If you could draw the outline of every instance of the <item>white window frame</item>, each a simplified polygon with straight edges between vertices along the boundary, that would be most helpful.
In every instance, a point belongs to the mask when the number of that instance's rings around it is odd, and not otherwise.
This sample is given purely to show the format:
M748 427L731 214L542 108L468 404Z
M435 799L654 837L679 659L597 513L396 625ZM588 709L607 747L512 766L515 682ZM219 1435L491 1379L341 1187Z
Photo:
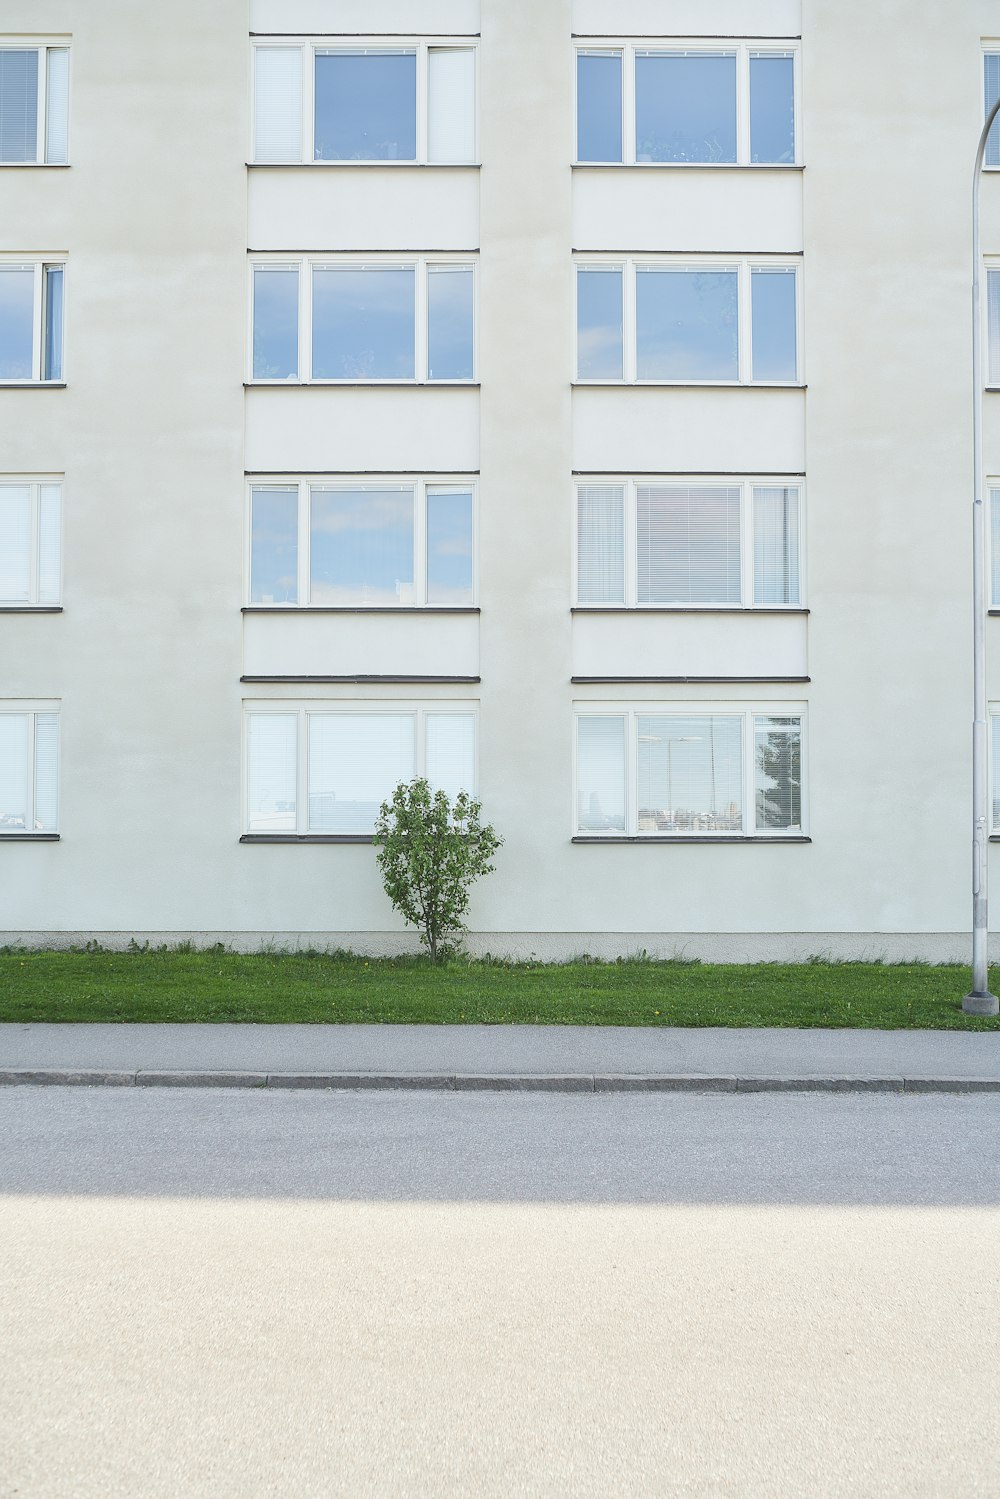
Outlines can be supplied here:
M752 385L761 388L800 388L805 386L803 324L803 261L801 256L777 255L709 255L690 256L655 254L627 256L604 253L574 255L574 385L629 385L693 387L742 386ZM738 377L733 380L699 380L688 378L672 380L639 378L637 370L636 279L638 271L648 267L693 272L736 272L738 280ZM752 379L752 273L758 270L789 270L795 273L796 307L796 379L784 381ZM579 271L592 270L620 269L623 273L623 361L624 375L623 379L579 377L579 312L578 305Z
M390 168L432 166L477 168L480 164L480 138L479 119L480 73L478 38L457 36L432 37L371 35L354 37L262 37L251 42L250 77L250 136L248 164L264 166L301 165L322 168ZM366 50L416 54L416 155L414 159L394 160L373 159L315 160L315 58L317 54L336 52L355 53ZM256 156L256 53L257 47L274 50L281 49L300 52L302 62L302 156L287 162L259 162ZM429 53L433 50L465 50L474 53L475 93L473 127L473 159L467 162L431 162L428 152L429 122Z
M248 261L247 383L253 385L317 385L321 386L392 385L469 386L479 383L479 255L470 253L419 255L378 252L364 255L314 254L295 258L280 254L254 254ZM344 269L403 269L415 271L415 376L312 378L312 351L313 270ZM429 315L428 279L433 267L452 266L470 269L473 275L472 334L473 370L471 378L458 380L430 379L428 375ZM254 306L254 270L258 265L298 271L298 375L280 379L268 377L255 379L253 370Z
M715 170L748 167L754 170L800 170L802 161L801 44L797 39L769 38L741 38L722 41L717 37L692 39L589 37L577 41L574 54L574 116L573 166L582 168L615 166L638 167L644 170ZM636 113L635 54L660 53L666 54L693 53L737 56L737 162L639 162L636 155ZM581 161L577 156L579 138L578 55L583 52L620 52L622 60L622 162ZM759 55L793 56L793 93L795 117L795 153L793 163L753 163L750 158L750 57Z
M0 252L0 269L31 270L33 275L32 344L32 375L23 379L0 378L0 387L38 385L61 386L67 383L66 359L68 302L68 257L64 254L48 254L43 256L19 255L12 252ZM46 380L42 378L44 354L46 314L44 286L46 268L61 267L63 274L63 335L61 351L61 374L57 380Z
M437 478L432 475L363 473L355 475L338 474L282 477L273 475L247 476L244 557L244 607L255 611L352 612L408 612L415 608L432 611L463 612L478 606L478 479L450 474ZM410 603L367 605L362 603L334 606L301 602L308 599L311 585L311 556L310 497L312 488L354 490L361 488L412 489L414 493L414 600ZM297 488L297 589L298 603L260 603L252 601L252 503L254 490L263 489L286 490ZM472 584L473 598L470 603L452 605L427 602L427 496L429 490L472 494Z
M437 701L332 699L272 699L244 699L243 712L241 791L241 825L244 837L268 841L309 840L352 843L371 842L370 834L309 832L309 721L311 717L356 715L393 717L413 716L415 720L415 776L426 775L427 718L435 716L473 717L473 761L475 785L469 789L471 795L478 795L479 767L479 703L474 701L441 700ZM296 831L265 833L249 830L249 718L255 714L295 715L297 719L296 736Z
M61 474L42 475L36 474L21 475L9 473L0 473L0 490L10 487L31 489L31 511L29 549L29 596L27 601L0 597L0 609L35 610L43 612L62 606L63 575L63 510L65 476ZM58 594L55 600L40 601L40 520L41 490L42 486L59 486L58 539Z
M573 755L571 837L575 840L642 841L764 841L808 838L807 711L804 702L649 701L631 702L575 702L573 712ZM718 716L742 718L742 785L744 824L742 831L708 830L639 831L638 825L638 719L649 716L684 718ZM625 831L580 831L578 824L579 784L579 719L591 716L625 721ZM756 828L754 721L757 717L798 718L800 723L801 798L801 824L798 830Z
M1000 39L983 38L981 44L980 70L979 75L980 97L983 109L982 124L984 124L988 111L985 104L985 69L986 59L991 56L1000 58ZM991 165L984 155L983 171L996 172L1000 171L1000 162Z
M639 612L730 612L799 613L806 607L805 480L799 475L757 475L753 476L664 474L650 475L606 474L590 475L574 474L571 503L573 522L572 584L574 608L581 612L605 612L618 609ZM683 603L642 603L638 601L638 488L647 486L672 486L740 488L741 601L737 603L715 602ZM620 603L592 603L579 599L579 515L578 492L582 486L609 486L624 485L624 600ZM758 488L786 488L798 491L798 557L799 599L796 603L759 605L754 602L754 566L753 491Z
M20 841L36 838L45 841L59 836L61 825L61 702L57 700L15 699L0 699L0 716L27 717L27 784L33 824L37 805L37 788L35 782L35 760L36 716L43 714L55 714L57 718L56 776L56 820L54 828L0 829L0 843L5 839Z
M38 70L36 146L36 159L22 162L0 161L0 169L47 166L57 168L68 166L71 160L72 96L72 71L73 67L71 38L44 38L0 35L0 51L14 51L35 52L38 56ZM67 149L65 162L52 162L48 160L47 124L48 120L48 63L47 54L50 50L67 52Z
M982 342L982 367L984 374L985 388L992 391L1000 390L1000 368L994 369L990 354L990 306L989 287L991 274L1000 276L1000 255L984 256L981 302L981 324L980 335ZM1000 171L1000 166L990 170Z

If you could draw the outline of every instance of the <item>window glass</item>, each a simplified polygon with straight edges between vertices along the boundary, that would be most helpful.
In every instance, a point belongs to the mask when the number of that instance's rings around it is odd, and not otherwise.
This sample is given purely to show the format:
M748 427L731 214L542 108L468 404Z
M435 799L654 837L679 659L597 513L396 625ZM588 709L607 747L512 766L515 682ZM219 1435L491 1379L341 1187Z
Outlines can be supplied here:
M800 719L790 717L756 717L754 721L755 755L755 806L756 826L758 830L784 830L797 832L801 830L801 742Z
M256 266L254 270L253 303L253 374L255 379L295 379L298 375L298 271L296 267Z
M796 297L796 272L791 269L754 269L751 274L752 292L752 379L756 381L793 381L797 378Z
M638 603L657 604L715 603L739 604L741 600L741 489L737 487L639 485L637 492Z
M684 717L671 715L638 717L638 826L640 832L742 832L742 718L727 716Z
M431 162L472 162L475 158L475 52L468 48L430 48L428 52L428 155Z
M578 342L578 375L580 379L619 380L623 378L623 273L620 267L596 268L579 268L577 276Z
M425 722L426 744L426 776L433 789L442 789L453 799L461 790L473 795L475 789L475 719L472 713L436 713L427 715Z
M0 380L27 380L33 377L34 270L30 268L0 266Z
M750 55L750 158L752 163L794 163L795 154L794 58L792 54L761 54Z
M261 833L296 832L297 720L296 713L250 713L247 722L248 749L247 766L247 831Z
M413 379L415 372L415 272L413 267L316 267L313 272L313 377L335 379Z
M277 487L262 486L253 488L251 499L251 604L297 603L298 545L298 486Z
M427 527L427 603L439 605L471 605L474 597L473 556L473 492L428 488L426 499Z
M799 493L795 487L761 486L753 489L754 565L754 604L761 606L795 605L800 601L799 578Z
M638 267L636 276L637 372L640 379L667 380L735 380L739 379L738 276L735 270L696 270Z
M581 604L624 604L624 485L578 485L577 496L578 518L578 599Z
M0 833L6 832L27 831L31 824L32 814L29 804L28 751L28 714L2 712L0 716Z
M37 160L38 74L38 49L4 49L0 50L0 162L33 162Z
M50 266L44 268L44 349L43 380L62 380L63 320L63 289L64 275L62 266Z
M412 779L415 773L415 715L351 714L312 714L309 718L309 831L343 834L371 834L381 803L390 798L397 783Z
M984 79L985 99L984 120L1000 95L1000 53L986 55L984 59ZM1000 117L991 128L987 143L985 164L991 167L1000 166Z
M416 159L416 57L413 51L368 50L353 52L317 52L315 59L315 159L332 161L359 160L381 161L386 160L412 161Z
M622 53L615 51L580 51L577 58L577 110L578 116L577 159L582 162L621 162L622 155Z
M335 607L355 604L392 605L413 603L414 502L413 489L405 487L313 488L311 492L311 570L310 603Z
M473 376L473 322L474 274L471 267L440 265L428 267L428 378L432 380L471 380Z
M715 53L637 53L635 58L636 158L638 162L662 162L735 163L737 158L736 55Z
M69 51L65 48L49 48L46 53L47 71L46 98L46 141L45 162L56 164L66 163L68 159L68 109Z
M626 780L626 727L624 717L581 716L578 720L577 775L577 828L579 833L624 832L626 825L625 790Z
M990 268L987 272L988 357L988 380L990 384L1000 384L1000 268Z
M32 525L32 491L30 485L1 485L0 490L0 600L9 603L27 603L31 592L30 571L30 556Z

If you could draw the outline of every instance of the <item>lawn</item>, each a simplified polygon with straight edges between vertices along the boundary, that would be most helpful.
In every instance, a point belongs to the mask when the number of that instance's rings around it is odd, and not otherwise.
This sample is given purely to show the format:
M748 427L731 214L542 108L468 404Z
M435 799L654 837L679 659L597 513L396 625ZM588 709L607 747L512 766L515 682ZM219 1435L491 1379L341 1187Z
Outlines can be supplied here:
M365 959L347 954L273 953L242 955L218 949L198 951L158 948L121 952L0 950L0 1021L481 1023L904 1028L1000 1029L1000 1021L964 1017L959 1006L969 978L967 969L951 966L839 963L724 965L636 960L610 963L583 960L563 965L456 959L434 968L426 958Z

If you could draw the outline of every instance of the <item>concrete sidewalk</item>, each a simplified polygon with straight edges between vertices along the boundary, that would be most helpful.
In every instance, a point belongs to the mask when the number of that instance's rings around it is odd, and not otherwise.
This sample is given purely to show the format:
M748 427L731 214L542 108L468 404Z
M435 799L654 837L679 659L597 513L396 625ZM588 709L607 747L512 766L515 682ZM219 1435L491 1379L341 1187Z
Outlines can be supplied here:
M839 1091L1000 1091L1000 1032L513 1026L114 1024L7 1024L0 1024L0 1083L175 1086L487 1089L575 1091L674 1090L748 1091L817 1089Z

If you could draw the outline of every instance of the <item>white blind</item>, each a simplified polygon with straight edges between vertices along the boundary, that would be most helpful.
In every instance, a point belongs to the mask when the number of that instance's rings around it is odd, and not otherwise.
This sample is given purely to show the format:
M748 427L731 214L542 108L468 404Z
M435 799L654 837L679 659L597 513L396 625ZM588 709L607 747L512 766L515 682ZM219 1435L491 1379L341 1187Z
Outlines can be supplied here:
M990 488L991 568L991 607L1000 607L1000 488Z
M32 502L31 485L2 485L0 489L0 600L11 603L27 603L31 597L30 556L32 521Z
M309 831L345 834L366 834L372 831L381 803L390 798L398 782L411 780L415 773L415 715L347 713L337 714L314 714L309 716Z
M302 160L302 49L293 47L258 47L255 51L255 160L259 162L295 162Z
M990 268L987 272L988 334L988 380L990 384L1000 383L1000 269Z
M782 830L796 832L801 831L801 720L796 717L761 717L754 718L755 756L755 806L756 826L758 830Z
M753 489L754 601L757 605L792 605L799 603L799 493L796 487L762 486Z
M34 759L34 829L38 831L55 832L58 825L58 715L54 713L40 713L35 715Z
M582 834L605 832L624 832L626 824L626 727L624 717L591 715L578 718L577 773L577 831Z
M1000 95L1000 54L992 53L984 57L984 79L985 99L984 120ZM985 159L986 165L991 167L1000 166L1000 119L992 127L988 138Z
M638 597L639 603L739 603L741 598L740 520L740 487L639 485L637 492Z
M623 485L585 485L578 486L578 602L582 604L624 604L624 500L625 490Z
M39 515L38 526L39 548L38 583L38 602L44 604L59 603L61 591L60 543L61 535L61 486L57 484L44 484L39 486Z
M28 715L21 713L0 713L0 833L25 830L30 820L28 772Z
M990 723L992 748L992 826L994 832L1000 832L1000 716L992 714Z
M742 753L743 717L733 716L680 717L663 715L638 717L638 823L640 832L683 833L734 832L743 830Z
M69 50L65 48L48 48L46 56L47 83L46 88L46 136L45 159L48 163L66 163L68 158L69 94Z
M474 794L476 787L475 762L475 716L470 713L436 714L428 714L425 720L426 746L426 776L433 789L442 789L452 798L461 790Z
M32 162L37 160L38 49L0 49L0 162Z
M247 720L247 832L296 832L297 714L249 713Z
M429 52L428 103L428 155L431 162L472 162L475 158L475 53L473 49L431 48Z

